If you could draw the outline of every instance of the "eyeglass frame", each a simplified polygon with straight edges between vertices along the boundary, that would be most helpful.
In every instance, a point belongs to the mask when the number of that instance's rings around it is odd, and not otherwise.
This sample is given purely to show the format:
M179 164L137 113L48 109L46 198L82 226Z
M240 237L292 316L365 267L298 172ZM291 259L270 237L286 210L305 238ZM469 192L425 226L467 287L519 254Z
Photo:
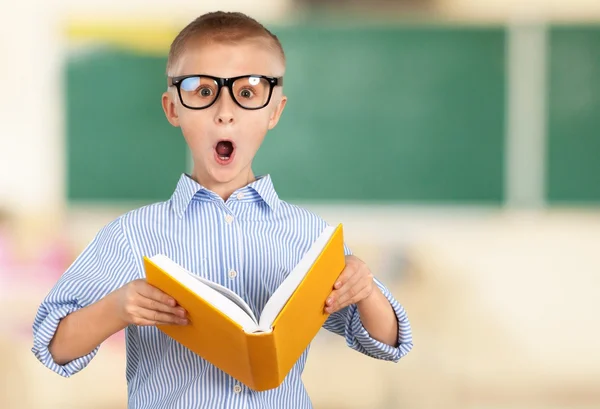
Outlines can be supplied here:
M189 74L185 75L172 77L168 77L168 86L175 86L181 103L185 107L192 110L202 110L210 107L219 99L220 93L223 87L228 88L233 101L244 110L257 110L265 108L270 102L274 87L283 85L283 77L278 77L250 74L227 78L218 77L209 75L199 74ZM262 106L254 108L248 108L239 103L235 96L232 87L235 80L252 77L266 79L270 85L268 98ZM181 93L181 84L186 78L202 77L214 80L217 84L218 88L214 100L209 104L203 107L192 107L187 105L183 100Z

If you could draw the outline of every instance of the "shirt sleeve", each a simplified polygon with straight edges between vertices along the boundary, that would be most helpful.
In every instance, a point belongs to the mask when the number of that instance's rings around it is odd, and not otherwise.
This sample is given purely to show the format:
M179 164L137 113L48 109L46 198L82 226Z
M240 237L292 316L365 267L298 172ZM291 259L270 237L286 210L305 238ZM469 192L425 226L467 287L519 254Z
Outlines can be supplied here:
M376 278L374 280L376 284L388 300L393 308L398 324L398 343L395 347L381 342L371 337L368 332L364 327L360 319L360 315L356 304L352 304L330 315L324 324L324 328L332 332L344 337L348 346L353 349L368 356L378 359L397 362L411 350L413 345L411 326L404 308L392 295L388 289ZM345 255L352 255L351 250L345 244Z
M132 253L121 227L120 219L116 219L101 229L96 236L63 274L41 303L37 311L33 324L33 343L32 352L39 361L48 368L65 377L69 377L86 367L97 353L99 346L89 353L63 365L57 364L50 353L48 347L62 318L80 309L96 302L125 283L127 278L132 276L135 269Z

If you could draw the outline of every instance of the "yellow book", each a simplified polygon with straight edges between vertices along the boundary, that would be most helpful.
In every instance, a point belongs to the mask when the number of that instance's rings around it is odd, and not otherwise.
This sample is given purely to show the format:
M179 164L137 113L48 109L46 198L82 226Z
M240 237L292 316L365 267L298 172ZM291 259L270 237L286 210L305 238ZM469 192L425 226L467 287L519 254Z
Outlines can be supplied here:
M250 388L261 392L279 386L323 325L329 315L324 311L326 299L333 289L333 285L345 267L343 229L340 223L337 227L327 226L311 247L269 299L259 317L255 317L247 303L231 290L188 271L164 255L144 257L147 282L173 297L188 313L189 324L185 326L171 325L158 325L159 329L183 345Z

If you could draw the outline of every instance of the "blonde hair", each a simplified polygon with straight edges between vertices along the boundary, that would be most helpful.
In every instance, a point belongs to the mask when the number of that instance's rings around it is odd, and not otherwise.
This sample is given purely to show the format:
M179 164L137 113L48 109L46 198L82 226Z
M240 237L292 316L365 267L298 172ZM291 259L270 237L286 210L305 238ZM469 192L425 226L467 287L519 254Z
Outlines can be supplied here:
M172 42L169 52L166 71L168 75L172 75L175 66L185 51L187 45L192 39L207 43L213 42L222 43L237 43L252 40L266 40L267 44L273 48L274 52L278 53L285 67L285 54L278 37L256 20L240 12L228 12L218 11L204 14L195 19L182 29Z

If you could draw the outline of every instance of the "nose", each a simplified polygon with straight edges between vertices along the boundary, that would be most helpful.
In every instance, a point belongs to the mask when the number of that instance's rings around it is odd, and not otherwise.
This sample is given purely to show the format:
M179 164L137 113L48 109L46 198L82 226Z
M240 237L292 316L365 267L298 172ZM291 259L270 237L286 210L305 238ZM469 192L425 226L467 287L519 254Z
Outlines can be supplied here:
M232 124L234 121L233 115L227 114L218 114L216 120L217 118L217 123L222 124Z
M234 124L234 115L235 103L232 99L228 89L222 89L217 101L216 102L216 106L215 123L223 125L230 124Z

